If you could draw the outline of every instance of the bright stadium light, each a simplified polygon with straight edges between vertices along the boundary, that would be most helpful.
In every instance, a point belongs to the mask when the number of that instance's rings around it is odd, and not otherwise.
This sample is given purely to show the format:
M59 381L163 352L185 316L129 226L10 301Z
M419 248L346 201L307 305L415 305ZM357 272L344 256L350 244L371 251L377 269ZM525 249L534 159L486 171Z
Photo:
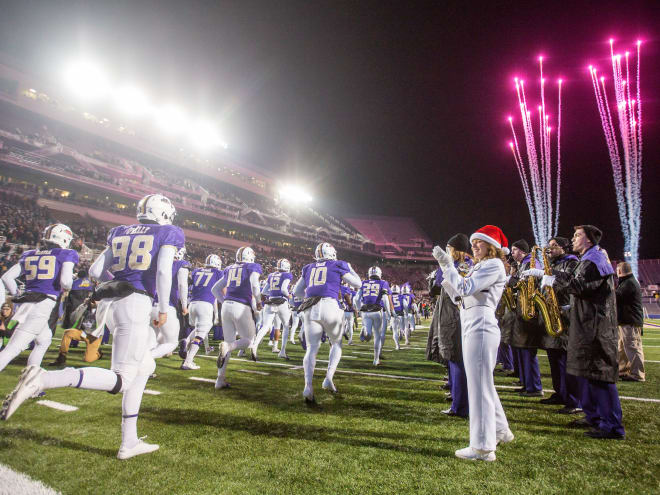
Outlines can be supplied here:
M95 99L107 93L109 89L109 84L106 76L103 70L96 64L87 60L79 60L68 65L64 72L64 79L66 84L74 93L78 97L84 99Z
M129 86L124 86L115 92L115 98L117 106L122 112L131 116L136 116L143 115L149 112L150 108L149 100L145 93L137 87Z
M188 121L185 113L177 105L170 104L156 110L156 124L161 130L168 134L176 134L182 132L188 125Z
M218 131L216 126L212 122L205 120L200 120L192 125L190 128L190 138L194 145L199 148L205 150L216 148L222 144L223 142Z
M280 187L278 192L281 200L300 203L308 203L312 201L312 197L306 192L304 188L298 185L292 184L285 184Z

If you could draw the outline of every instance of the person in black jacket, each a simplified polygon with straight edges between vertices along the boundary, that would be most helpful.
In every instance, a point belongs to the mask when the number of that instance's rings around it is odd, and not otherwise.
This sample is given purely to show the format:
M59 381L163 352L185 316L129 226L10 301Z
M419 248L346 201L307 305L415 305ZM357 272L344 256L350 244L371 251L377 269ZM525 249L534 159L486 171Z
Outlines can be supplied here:
M617 275L619 279L619 285L616 291L617 310L619 330L619 374L622 380L631 381L645 381L644 356L641 337L643 328L643 320L642 293L640 285L632 273L630 263L624 262L617 265Z
M553 270L552 275L543 275L541 287L552 286L559 291L570 295L570 321L567 366L567 372L579 378L581 386L581 406L586 416L571 423L575 427L593 427L585 434L593 438L606 439L625 439L625 432L622 422L622 412L616 383L618 376L618 336L614 282L614 271L606 252L598 245L603 235L597 227L590 225L576 226L572 242L573 249L581 258L572 273ZM535 270L528 270L527 274L538 276Z

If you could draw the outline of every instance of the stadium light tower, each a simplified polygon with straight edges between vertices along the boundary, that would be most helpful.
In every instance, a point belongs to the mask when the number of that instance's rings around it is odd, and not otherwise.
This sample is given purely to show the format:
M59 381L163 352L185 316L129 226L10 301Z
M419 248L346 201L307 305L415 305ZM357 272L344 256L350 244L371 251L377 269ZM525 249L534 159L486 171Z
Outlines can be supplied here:
M139 88L132 86L123 86L115 92L115 98L117 106L122 112L131 116L138 116L146 114L151 110L149 100L145 93Z
M177 106L173 104L169 104L155 111L157 127L168 134L177 134L183 131L188 125L188 120L185 113Z
M283 201L297 203L309 203L312 201L312 197L306 192L304 188L298 185L294 184L284 184L280 186L278 192L280 201Z
M190 131L190 137L193 144L198 148L204 150L208 150L216 148L222 144L223 142L215 124L207 120L200 120L191 126Z
M109 89L109 83L105 74L98 64L88 60L79 60L69 64L65 69L64 74L64 81L77 97L87 100L96 99L106 94Z

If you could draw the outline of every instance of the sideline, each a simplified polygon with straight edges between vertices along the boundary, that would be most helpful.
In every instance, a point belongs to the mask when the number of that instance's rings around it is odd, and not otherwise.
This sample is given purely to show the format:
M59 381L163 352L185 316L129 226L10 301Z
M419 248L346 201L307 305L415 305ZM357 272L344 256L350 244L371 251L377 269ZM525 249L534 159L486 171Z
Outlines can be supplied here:
M0 485L0 495L16 495L20 494L41 495L61 495L61 492L56 491L43 483L24 474L13 470L4 464L0 464L0 479L2 482Z

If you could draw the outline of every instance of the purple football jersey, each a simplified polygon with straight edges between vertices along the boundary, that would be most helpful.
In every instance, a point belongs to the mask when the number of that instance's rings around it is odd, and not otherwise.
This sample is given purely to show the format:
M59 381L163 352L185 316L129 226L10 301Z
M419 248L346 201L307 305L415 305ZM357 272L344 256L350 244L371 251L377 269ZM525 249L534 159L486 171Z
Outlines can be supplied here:
M388 293L389 285L387 282L379 279L372 279L368 280L363 280L361 289L362 291L362 305L381 304L382 306L382 298Z
M170 298L169 305L176 308L178 304L179 299L178 284L178 272L181 267L188 268L191 266L189 262L185 260L174 260L172 267L172 286L170 292ZM158 302L158 295L157 293L154 302Z
M79 278L74 280L72 286L71 290L92 291L94 290L94 286L89 278L85 277L86 278Z
M227 280L226 287L227 290L225 300L233 301L249 305L251 305L252 297L252 289L250 283L250 275L254 272L261 274L263 269L259 263L236 263L226 268L224 272L224 276Z
M341 284L343 275L351 271L350 270L347 262L340 260L327 260L308 264L303 268L302 275L306 285L305 297L331 297L335 299L339 298Z
M113 254L113 265L109 268L115 280L129 281L136 289L145 291L154 298L156 293L156 276L159 251L162 246L172 246L177 250L184 247L185 237L181 228L171 225L145 224L138 224L129 226L121 225L110 230L107 243Z
M293 277L290 272L281 272L277 271L272 273L268 275L266 282L266 286L268 293L269 298L278 298L285 297L282 291L282 285L285 280L289 280L289 290L292 289L291 285L291 281Z
M382 280L383 285L382 286L385 290L387 294L388 295L392 295L392 293L390 285L388 281L384 280ZM382 297L380 301L380 306L384 308L384 303ZM382 296L385 297L385 296L386 295Z
M204 268L198 268L192 271L192 282L191 301L204 301L212 304L215 302L215 298L211 291L212 287L223 277L224 272L219 269L211 267L206 267Z
M77 264L79 260L79 256L77 252L71 249L64 249L59 247L46 250L30 250L23 253L19 261L22 271L25 275L25 282L26 292L34 292L56 296L59 296L61 289L60 283L61 269L64 262L71 262Z
M403 302L405 298L406 294L393 294L392 297L393 308L395 312L400 312L404 310L404 306Z
M347 312L353 312L353 298L356 293L353 289L347 286L343 285L340 287L341 293L341 297L343 305L342 304L343 309ZM346 306L345 297L347 293L350 297L350 303Z

